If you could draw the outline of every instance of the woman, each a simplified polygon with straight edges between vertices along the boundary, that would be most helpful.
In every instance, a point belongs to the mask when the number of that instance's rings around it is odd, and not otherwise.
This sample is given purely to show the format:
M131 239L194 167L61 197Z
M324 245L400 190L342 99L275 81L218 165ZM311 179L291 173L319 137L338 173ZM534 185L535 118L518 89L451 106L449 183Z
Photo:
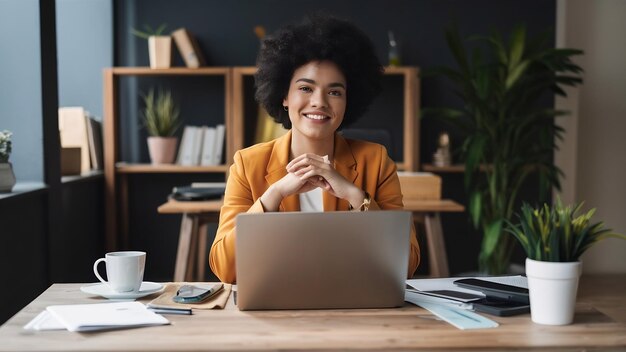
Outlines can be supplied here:
M253 213L283 211L393 210L403 208L402 196L394 162L389 157L384 147L374 143L345 139L335 132L362 115L380 90L383 69L367 36L348 22L320 15L310 17L298 25L285 27L264 42L257 59L256 88L256 99L276 121L291 131L282 137L238 151L230 170L218 229L210 254L210 266L222 282L236 282L235 258L236 215L243 212ZM412 276L419 263L419 247L412 227L408 275Z

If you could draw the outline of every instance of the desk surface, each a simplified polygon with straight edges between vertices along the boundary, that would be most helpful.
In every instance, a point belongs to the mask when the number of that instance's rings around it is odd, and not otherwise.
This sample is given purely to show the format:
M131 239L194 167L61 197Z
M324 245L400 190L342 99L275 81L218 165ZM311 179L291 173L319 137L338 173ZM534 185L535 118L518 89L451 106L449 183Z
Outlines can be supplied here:
M508 350L512 348L573 350L590 349L626 349L626 275L582 277L574 324L567 326L543 326L532 323L529 315L504 318L494 317L502 325L494 329L461 331L444 322L435 320L429 312L411 305L395 309L240 312L233 304L232 295L225 310L197 311L191 316L167 315L173 325L92 333L75 333L64 331L30 332L21 328L48 305L99 302L103 300L91 298L79 291L80 284L55 284L0 328L0 351L145 351L258 350L286 350L295 349L318 350L363 349L375 350L390 349L469 349L482 350L491 349Z
M172 200L170 200L158 207L158 212L164 214L196 213L215 212L219 212L223 203L223 200L203 201L185 201L187 202ZM464 211L464 207L460 204L448 199L438 200L411 200L405 199L405 210L416 212L460 212Z

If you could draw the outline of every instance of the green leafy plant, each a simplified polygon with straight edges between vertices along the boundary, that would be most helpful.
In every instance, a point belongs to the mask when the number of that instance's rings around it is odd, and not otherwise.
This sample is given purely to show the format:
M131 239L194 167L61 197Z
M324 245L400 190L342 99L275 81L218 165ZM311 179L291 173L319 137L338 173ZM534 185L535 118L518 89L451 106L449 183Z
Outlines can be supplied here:
M142 114L144 124L150 136L170 137L174 135L180 126L179 117L179 110L169 90L165 91L160 88L155 97L154 89L150 89L149 93L142 96L145 107Z
M135 29L136 28L131 28L131 33L136 36L147 40L150 36L158 36L163 35L164 31L167 26L167 24L162 24L154 30L150 25L144 24L144 29L143 31Z
M501 274L507 271L514 244L511 237L503 234L504 221L511 218L515 204L521 199L519 192L525 181L533 174L539 178L539 200L546 200L551 187L559 188L562 171L553 164L553 153L556 148L556 139L562 139L563 129L555 124L554 118L567 112L541 107L540 100L552 94L566 96L563 86L576 86L582 82L580 75L583 70L571 61L571 57L582 54L581 50L549 48L546 36L528 39L524 26L517 26L506 43L497 31L486 37L475 37L470 40L477 45L473 50L470 58L456 28L447 30L446 39L457 64L457 68L442 67L431 70L431 74L440 74L451 80L464 104L463 109L447 108L432 108L425 111L454 125L462 132L465 138L460 151L465 163L465 174L464 181L469 200L468 209L475 228L481 228L483 235L479 257L479 269L490 274Z
M612 237L626 239L626 236L612 232L612 230L604 228L603 222L591 223L591 219L595 212L595 208L582 215L576 216L583 204L582 202L572 205L564 206L559 198L552 207L544 203L543 207L535 209L525 202L522 206L521 214L517 214L520 224L514 224L508 221L506 231L514 235L526 252L528 258L539 261L558 262L576 262L582 254L593 245L601 240Z
M7 163L9 159L12 149L12 145L11 138L12 134L11 132L7 130L2 130L4 131L0 131L0 163Z

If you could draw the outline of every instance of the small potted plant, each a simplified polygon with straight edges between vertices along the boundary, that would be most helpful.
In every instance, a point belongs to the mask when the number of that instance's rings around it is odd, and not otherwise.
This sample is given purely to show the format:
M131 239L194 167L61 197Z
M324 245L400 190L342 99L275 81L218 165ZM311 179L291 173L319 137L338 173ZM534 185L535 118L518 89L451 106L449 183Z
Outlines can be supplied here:
M16 179L9 159L12 148L12 144L11 139L12 134L9 130L0 131L0 192L11 192L12 189L16 182Z
M144 125L149 135L148 140L148 146L152 164L166 164L173 163L176 153L176 148L178 139L175 135L179 127L179 110L170 92L160 89L155 97L154 89L150 89L148 94L142 96L145 107L141 113Z
M605 228L602 222L591 223L595 208L582 215L577 215L583 203L565 207L559 198L552 207L545 203L542 208L534 209L525 202L522 207L518 225L508 222L507 231L515 236L526 252L526 275L528 279L532 322L549 325L566 325L573 321L578 282L582 267L582 263L579 258L586 250L599 241L611 237L626 239L626 236L615 233Z
M163 24L154 30L148 25L144 25L144 31L142 31L132 28L131 33L140 38L148 40L149 48L150 67L153 69L158 68L171 68L171 60L172 52L171 48L172 38L168 35L162 35L167 25Z

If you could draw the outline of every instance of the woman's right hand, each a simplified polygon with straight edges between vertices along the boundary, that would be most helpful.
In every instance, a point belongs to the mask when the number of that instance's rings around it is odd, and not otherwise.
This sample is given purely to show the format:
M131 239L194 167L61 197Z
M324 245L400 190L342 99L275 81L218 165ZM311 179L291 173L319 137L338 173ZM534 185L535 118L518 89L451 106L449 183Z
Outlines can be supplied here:
M281 201L286 197L294 194L298 194L310 191L318 187L318 186L312 183L307 179L302 180L301 177L291 173L287 173L286 175L269 187L260 199L265 211L271 212L278 210Z
M287 173L285 176L275 183L275 187L280 194L282 198L284 198L290 195L304 193L312 190L316 188L317 186L313 184L306 179L302 180L300 176L298 176L293 173Z

